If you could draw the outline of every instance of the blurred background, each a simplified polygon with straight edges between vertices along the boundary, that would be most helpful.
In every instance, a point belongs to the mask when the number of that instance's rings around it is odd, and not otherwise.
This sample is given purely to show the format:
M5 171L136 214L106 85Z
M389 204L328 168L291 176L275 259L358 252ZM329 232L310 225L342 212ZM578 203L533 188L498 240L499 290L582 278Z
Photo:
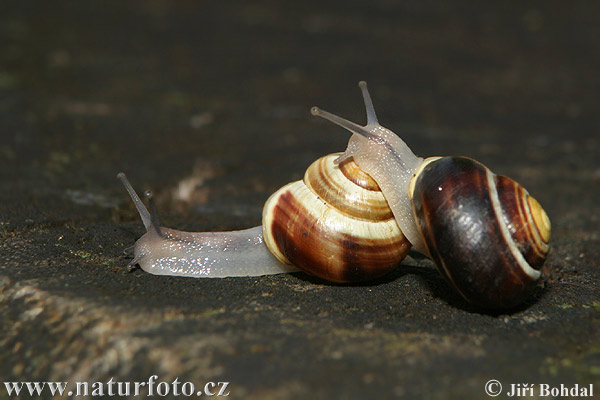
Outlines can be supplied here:
M2 13L2 137L2 160L30 174L28 180L42 178L31 170L39 168L57 186L115 186L112 177L119 168L161 185L190 172L198 160L227 170L251 168L270 188L288 181L288 176L278 177L280 171L300 171L318 155L343 150L349 134L309 115L308 108L316 104L360 123L366 119L356 82L368 81L381 122L401 135L418 155L461 154L472 156L491 166L507 164L500 172L525 180L524 185L543 200L547 189L535 186L540 177L527 175L545 172L559 159L564 163L551 183L562 185L572 170L577 180L598 154L597 69L600 64L595 20L599 13L594 3L582 2L565 7L563 2L505 2L493 5L476 2L306 2L291 4L284 2L85 2L66 1L57 3L35 2L6 4ZM68 180L58 173L61 168L70 170Z
M152 375L231 380L231 392L254 398L350 398L378 397L483 398L483 383L493 378L506 382L600 383L598 267L600 219L600 90L600 7L597 2L355 1L149 1L115 1L5 2L0 8L0 274L0 305L5 333L0 339L0 376L16 379L137 379ZM357 81L367 80L380 122L400 135L417 155L467 155L522 183L545 207L553 223L553 249L544 269L544 286L525 309L506 316L480 314L450 292L427 260L409 257L406 269L374 285L343 287L325 285L304 275L203 282L126 273L121 251L142 234L142 226L115 174L124 170L138 190L154 188L165 225L189 230L242 229L260 223L263 201L280 186L302 176L307 166L320 155L344 150L350 134L328 122L309 115L313 104L363 125L366 120ZM32 308L43 310L30 319Z

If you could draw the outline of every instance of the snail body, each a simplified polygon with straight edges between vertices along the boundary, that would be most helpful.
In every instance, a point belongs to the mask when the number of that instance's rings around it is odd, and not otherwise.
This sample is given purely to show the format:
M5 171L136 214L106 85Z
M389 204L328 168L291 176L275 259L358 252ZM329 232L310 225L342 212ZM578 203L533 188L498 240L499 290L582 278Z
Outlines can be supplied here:
M160 227L150 195L150 214L123 174L118 174L133 200L148 232L135 243L132 265L138 264L148 273L200 277L253 276L302 270L327 280L337 282L363 281L381 276L400 263L411 247L431 258L441 273L466 300L485 308L511 308L524 300L540 277L540 270L548 251L550 221L538 202L520 185L511 179L493 174L489 169L476 161L465 157L432 157L425 159L416 156L396 134L379 124L365 82L360 85L367 112L367 125L361 126L315 107L310 112L333 122L353 133L345 152L322 157L309 167L303 180L286 185L270 197L263 210L263 226L240 231L197 233L183 232Z
M133 246L133 258L128 267L139 265L144 271L157 275L183 276L201 278L219 278L239 276L256 276L297 271L295 267L283 264L275 258L265 246L261 226L244 230L224 232L186 232L168 228L160 227L151 192L146 192L152 213L149 212L123 173L119 173L118 178L122 181L135 205L147 231Z
M411 246L400 230L377 184L351 160L334 163L341 153L320 157L307 170L303 179L286 185L271 195L263 208L263 226L238 231L222 232L184 232L160 226L151 193L146 192L152 209L149 213L123 173L117 175L127 189L148 231L136 242L131 266L138 264L142 269L153 274L198 277L210 277L257 276L302 270L330 282L353 282L369 280L383 275L398 265L407 254Z

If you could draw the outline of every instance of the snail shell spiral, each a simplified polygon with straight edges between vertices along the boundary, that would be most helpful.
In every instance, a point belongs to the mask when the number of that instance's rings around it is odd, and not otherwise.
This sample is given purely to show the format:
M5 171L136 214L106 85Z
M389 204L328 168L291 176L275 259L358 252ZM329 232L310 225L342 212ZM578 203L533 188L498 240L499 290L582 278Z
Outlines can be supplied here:
M548 252L550 235L550 222L547 215L540 205L521 185L509 178L493 174L488 168L476 161L465 157L428 158L417 173L412 186L413 205L417 223L431 256L440 271L460 293L465 298L475 304L490 308L508 308L522 302L541 275L540 270Z
M282 262L295 265L306 272L326 280L336 282L353 282L373 279L383 275L398 265L406 255L411 246L400 230L377 183L351 159L336 163L339 153L325 156L315 161L307 170L303 180L288 184L273 194L267 201L263 210L263 236L271 252Z

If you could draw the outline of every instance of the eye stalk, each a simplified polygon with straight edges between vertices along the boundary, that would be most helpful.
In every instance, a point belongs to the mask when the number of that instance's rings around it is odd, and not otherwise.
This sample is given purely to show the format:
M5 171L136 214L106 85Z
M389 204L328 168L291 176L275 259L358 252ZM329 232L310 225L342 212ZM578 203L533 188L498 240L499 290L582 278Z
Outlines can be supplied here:
M381 145L388 145L382 137L378 136L375 132L380 128L371 97L368 91L366 81L360 81L359 83L365 106L367 117L367 123L365 126L361 126L355 123L315 106L311 107L311 114L325 119L353 133L360 135Z
M360 168L368 174L377 182L383 193L401 230L415 249L427 255L426 248L419 233L414 220L412 206L409 194L409 186L412 179L423 160L415 155L401 138L393 132L379 124L367 86L366 81L359 82L367 117L367 125L361 126L348 120L315 107L310 108L312 114L326 119L344 128L353 133L346 150L336 161L337 163L352 159L357 163Z

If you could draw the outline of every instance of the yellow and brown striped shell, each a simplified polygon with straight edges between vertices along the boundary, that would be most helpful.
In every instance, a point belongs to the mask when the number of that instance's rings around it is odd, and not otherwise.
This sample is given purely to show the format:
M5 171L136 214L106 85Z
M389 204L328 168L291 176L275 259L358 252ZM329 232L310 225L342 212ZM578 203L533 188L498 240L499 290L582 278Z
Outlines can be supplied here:
M333 161L342 153L326 155L315 161L307 170L303 180L288 184L273 194L266 202L263 212L263 236L271 252L282 262L295 265L306 272L332 282L352 282L369 280L383 275L400 263L410 249L410 244L400 230L377 183L367 174L360 169L352 159L344 161L338 165Z
M546 258L550 236L550 222L547 215L540 205L521 185L509 178L493 174L488 168L476 161L465 157L427 158L413 180L411 188L416 222L432 258L440 271L462 296L473 303L488 308L510 308L522 302L540 277L540 269Z

